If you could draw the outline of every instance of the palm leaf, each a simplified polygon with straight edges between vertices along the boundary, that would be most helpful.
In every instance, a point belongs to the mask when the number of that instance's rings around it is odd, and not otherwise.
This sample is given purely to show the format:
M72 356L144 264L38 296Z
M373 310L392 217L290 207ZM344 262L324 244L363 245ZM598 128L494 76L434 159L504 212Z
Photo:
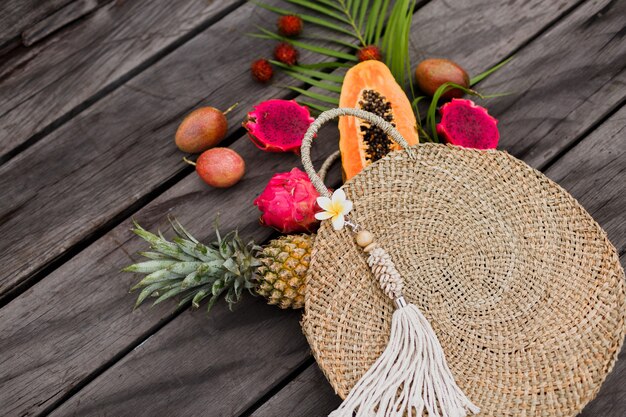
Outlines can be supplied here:
M334 8L339 11L343 11L341 7L336 1L330 0L317 0L318 3L321 3L327 6Z
M329 110L331 108L324 106L314 103L306 101L298 100L299 103L308 107L312 109L321 112L323 112Z
M326 61L328 62L323 62L308 64L300 64L297 66L301 68L314 69L330 69L345 68L349 68L353 65L352 63L333 61Z
M392 7L390 0L283 0L286 4L297 6L303 13L252 0L256 4L275 13L283 15L292 14L298 15L304 21L318 26L324 31L332 31L351 37L319 35L314 37L294 39L283 37L267 29L259 28L260 33L251 35L259 38L287 42L297 48L325 56L338 61L289 66L271 60L272 64L284 70L293 78L310 86L318 88L323 93L316 93L297 87L287 87L313 100L333 105L338 105L336 94L341 92L340 85L344 77L327 71L354 65L358 60L355 55L344 51L353 51L367 45L381 45L387 64L398 83L405 86L410 67L408 56L408 36L416 0L397 0ZM326 107L312 102L312 109L323 111ZM357 39L360 45L353 44L349 39ZM326 46L321 46L320 41L326 42Z
M344 47L356 50L360 49L359 46L341 39L328 37L307 37L302 39L306 40L310 40L335 43Z
M380 44L382 34L384 25L387 18L387 16L390 0L384 0L383 4L380 10L379 17L376 23L376 27L374 37L370 43L376 44Z
M341 87L337 85L327 83L320 81L314 79L298 73L294 71L289 71L289 70L285 72L292 77L298 80L306 83L312 86L331 92L340 93L341 91Z
M349 24L349 20L336 11L342 11L340 10L334 11L325 7L321 6L315 2L304 0L283 0L285 1L306 8L308 8L317 12L333 18L339 21L344 23ZM299 16L300 14L295 13Z
M336 97L332 97L317 93L297 87L293 86L286 86L290 89L303 95L320 101L338 106L339 104L339 99Z
M344 78L343 76L336 75L315 70L302 65L289 66L279 61L271 60L268 61L280 68L284 69L288 71L294 72L306 75L319 79L333 82L338 83L342 83Z
M487 70L482 73L475 76L470 79L470 86L472 86L476 84L486 78L494 72L501 68L501 67L505 65L513 59L513 57L510 57L499 63Z
M399 0L394 4L387 22L386 30L382 42L382 48L385 61L397 82L402 86L406 86L406 75L407 69L406 64L409 60L408 45L408 34L409 34L416 2L415 0Z
M377 22L378 24L378 19L369 18L367 21L364 32L364 36L367 44L373 44L374 35L376 30ZM370 16L379 16L380 12L380 8L382 4L382 0L374 0L374 1L371 7Z
M318 25L319 26L336 31L340 33L346 34L354 37L355 33L344 27L322 18L305 14L299 13L297 14L303 21ZM280 8L263 3L259 2L253 1L253 3L261 7L278 14L285 15L290 15L295 13L290 10Z
M369 0L361 0L359 5L358 18L358 28L359 32L364 33L363 30L364 29L365 17L367 14L369 6ZM373 17L377 15L371 15ZM364 39L366 39L366 36L364 36Z
M315 45L300 41L295 40L281 36L263 28L258 28L263 32L260 34L250 34L254 37L266 39L276 40L289 43L296 47L307 50L330 57L340 59L351 61L357 61L357 58L353 55L342 52L329 48Z

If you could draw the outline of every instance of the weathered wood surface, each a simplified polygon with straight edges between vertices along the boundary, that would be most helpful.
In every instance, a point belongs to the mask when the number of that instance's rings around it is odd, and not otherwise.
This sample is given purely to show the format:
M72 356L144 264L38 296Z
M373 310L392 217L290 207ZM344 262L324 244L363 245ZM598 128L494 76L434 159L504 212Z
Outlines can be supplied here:
M27 292L0 311L0 323L10 326L12 336L2 340L0 366L4 368L0 373L0 403L8 403L7 409L15 412L36 414L52 406L82 380L137 340L153 332L173 310L151 311L146 317L131 313L128 302L133 296L125 296L131 277L121 277L119 266L129 262L128 254L136 251L140 246L136 240L129 249L121 244L132 237L127 223L100 240L105 246L94 252L89 248L78 263L64 265L44 280L47 288L38 287ZM212 94L211 104L224 108L231 103L235 88L248 93L230 120L240 120L253 101L286 94L279 86L260 87L251 81L248 72L249 61L259 52L250 47L251 38L232 35L248 31L268 17L274 22L274 15L247 4L212 27L196 42L182 48L183 57L194 56L204 64L185 58L190 68L195 68L194 75L178 80L186 68L179 62L169 63L146 82L159 80L160 84L175 83L184 91L172 91L171 96L187 93L178 103L174 101L164 109L170 112L143 128L143 158L130 151L123 142L129 137L119 137L125 149L119 150L128 157L127 167L138 163L149 169L155 160L171 160L151 168L152 175L162 169L187 173L191 170L181 162L181 155L172 144L173 132L183 114L200 103L206 94ZM224 199L225 193L213 190L209 197L200 191L189 191L189 185L210 194L211 190L192 173L176 191L184 193L167 201L175 206L183 199L195 205L196 210L188 210L187 223L210 228L214 217L220 209L226 213L222 218L225 224L245 226L240 219L245 219L261 236L262 241L272 231L258 227L256 210L251 204L255 192L260 192L272 172L288 169L299 162L294 155L280 157L263 153L264 158L258 158L259 152L246 138L235 145L249 163L248 181L243 183L256 188L233 190L242 198L250 198L231 211L233 202ZM58 298L57 310L51 313L48 330L27 328L38 323L25 319L26 328L16 324L27 316L32 317L33 302L46 310L38 288ZM234 65L243 69L239 72L223 72L209 80L202 73L222 67L223 63L215 62L211 51L203 51L208 38L215 42L221 37L222 54ZM143 107L147 105L145 97L150 97L150 86L144 90L131 86L120 99ZM119 166L117 174L106 181L123 197L129 194L119 183L119 175L132 175ZM103 315L101 308L111 309L118 301L119 317L125 317L126 327L120 325L115 316ZM49 343L33 346L28 335L34 332L43 336ZM107 328L124 327L116 332L128 334L112 343ZM156 131L160 132L161 157L152 142ZM164 208L162 201L156 200L143 214ZM125 121L127 127L137 128L141 123L129 116ZM81 322L84 327L80 335L72 333L72 325ZM48 375L58 375L43 379L39 378L41 367L49 368ZM76 357L66 354L77 344L81 345ZM156 103L164 102L168 93L164 87ZM94 294L93 282L108 287ZM248 50L247 54L231 55L233 49ZM109 164L119 155L110 149ZM95 195L87 188L83 198L90 199ZM164 221L167 212L159 211L158 221ZM118 123L123 123L119 117L126 110L117 109ZM205 198L196 201L189 192ZM91 116L100 123L99 112ZM107 260L112 251L116 261ZM65 291L64 301L56 296ZM142 190L141 184L136 184L136 193ZM170 125L167 132L162 131L163 125ZM11 312L18 305L21 313ZM233 131L238 128L238 122L233 122ZM58 153L59 157L71 150L65 150ZM26 299L33 295L38 301ZM154 112L154 106L144 112ZM92 284L83 286L76 282ZM59 320L66 314L67 320ZM241 25L244 20L249 26ZM173 71L175 65L179 72Z
M181 404L186 414L207 413L222 400L226 404L209 415L227 415L242 412L308 358L306 345L299 331L292 333L298 316L263 306L260 299L249 301L230 316L222 305L208 318L201 312L182 314L160 329L173 315L172 304L130 312L134 296L124 295L132 280L131 276L120 276L119 267L131 262L130 255L143 245L128 232L129 223L125 222L104 236L0 311L0 353L0 402L8 416L23 412L33 415L52 408L98 374L102 374L56 411L55 415L120 415L153 414L167 409L176 414ZM151 229L164 221L166 214L172 211L203 239L209 237L213 212L226 207L222 221L225 227L241 225L244 235L265 239L269 232L254 225L254 210L248 202L240 202L241 210L229 210L239 204L226 200L230 195L207 189L192 174L138 213L136 218ZM498 48L485 48L480 61L462 62L474 72L490 65L525 43L524 32L532 36L566 9L565 3L555 4L552 17L541 14L554 5L520 2L512 6L543 16L534 20L531 14L511 13L509 26L501 20L496 22L501 29L519 31L518 43L507 45L507 36L497 37ZM268 160L238 187L250 186L260 192L270 173L296 164L294 156ZM456 59L471 49L453 38L439 36L440 46L429 43L424 55L435 53ZM413 30L414 46L420 46L419 39L437 39L422 13L429 8L445 10L444 2L434 1L417 15L425 32L420 38ZM301 400L305 405L315 401L314 396L300 397L307 387L290 387L293 401ZM584 129L572 128L574 140L581 138L585 130L593 128L595 118L584 121ZM169 127L174 126L182 113L169 106L161 117L170 114ZM161 182L172 177L172 165L166 165L164 172L151 171ZM489 1L484 3L481 14L499 13ZM137 183L130 191L135 202L144 192ZM320 404L320 411L337 403L337 398L332 396ZM229 356L218 364L206 360L216 353ZM239 141L234 146L249 156L256 149L245 151L246 141ZM273 416L271 402L256 412ZM507 112L499 106L501 126L508 120ZM149 169L150 158L144 157L137 168ZM128 354L128 349L155 332L153 336ZM129 143L146 134L146 130L129 136ZM253 198L252 188L234 192ZM538 95L524 105L537 105L542 97ZM176 81L171 79L148 92L159 92L162 86ZM505 139L511 144L525 137L520 135ZM450 12L461 22L473 19ZM109 370L104 370L123 355L127 356ZM513 27L522 15L525 26ZM181 108L194 106L190 100L182 102ZM85 121L81 126L87 133L92 127ZM103 107L98 111L105 114L114 107ZM75 199L73 210L82 203L83 199ZM163 162L164 156L156 154L153 160ZM195 92L194 99L202 100L205 96ZM617 388L612 400L624 393ZM127 103L139 100L142 95L135 95ZM483 41L478 32L474 37L478 43ZM271 340L272 336L280 341L278 347ZM4 397L7 386L13 395ZM470 35L457 33L461 40ZM451 18L442 14L442 23ZM10 398L8 409L3 398ZM241 384L221 389L222 385ZM129 114L125 126L131 126ZM107 123L116 121L112 114ZM197 70L188 77L198 77ZM179 98L172 89L172 99Z
M164 0L111 1L73 26L65 28L44 41L29 48L21 48L0 64L0 162L3 156L14 151L48 130L51 126L59 124L90 103L96 100L125 79L143 70L155 60L228 11L241 4L243 0L192 0L181 3ZM37 33L27 33L29 39L52 24L44 20L42 28L34 27ZM74 2L65 8L73 7L80 2Z
M0 247L0 260L5 267L0 282L0 295L18 285L67 249L87 237L104 224L181 170L177 157L168 140L173 133L177 119L185 110L199 104L209 96L213 106L228 107L237 96L242 103L241 109L246 107L262 88L250 81L247 71L251 56L258 54L258 41L240 35L253 29L249 16L251 7L230 14L229 18L194 39L130 82L0 168L0 186L7 190L0 208L0 232L8 237ZM539 9L534 2L518 2L517 15L510 14L509 25L512 33L525 33L530 36L549 24L545 10L553 10L552 18L556 18L563 7L574 2L564 0ZM504 43L495 36L491 63L499 47L509 51L523 44L523 37L510 36L516 43ZM455 38L447 37L441 40L443 54L454 56L449 50L466 50ZM70 206L74 216L69 224L63 214ZM426 10L418 15L415 28L425 21L421 16L429 16ZM519 15L529 16L524 25L514 24ZM235 22L235 18L246 24L227 27L225 21ZM266 88L264 97L278 94L276 89ZM236 110L230 120L241 118L242 110ZM242 70L224 72L225 64ZM47 218L46 223L34 222L33 218ZM475 7L483 12L492 6ZM29 168L26 176L22 168L26 163ZM215 50L206 48L207 44L216 45ZM5 248L6 242L20 241ZM93 190L97 190L98 198L92 198ZM537 17L531 14L541 9ZM82 153L70 152L80 148ZM218 61L214 56L225 56ZM19 239L26 235L30 240Z
M589 128L623 103L626 96L626 52L625 29L626 1L593 0L585 3L569 18L561 21L538 42L533 43L517 54L511 66L515 71L501 71L489 78L480 88L486 91L512 91L517 93L490 102L490 108L497 108L496 117L500 115L503 121L499 126L502 138L501 147L535 167L542 168L578 140L586 131L580 129L581 125Z
M28 47L48 36L63 27L94 11L98 6L98 0L75 0L46 18L36 23L22 32L22 43Z
M626 188L626 106L621 109L547 170L545 174L568 190L587 210L605 230L621 257L622 266L626 265ZM297 415L303 417L316 417L327 414L338 406L340 399L335 395L316 364L313 364L258 409L252 416L261 417L276 415ZM597 396L581 413L579 417L623 417L626 413L626 345L622 350L614 368L607 378ZM278 413L283 410L292 412Z
M249 73L250 62L260 54L271 53L272 45L244 35L260 24L273 25L276 15L247 3L73 119L65 125L0 167L0 188L4 193L0 206L0 231L5 237L0 243L0 262L4 263L0 282L0 296L27 280L35 272L133 206L168 183L191 171L181 160L181 153L173 146L172 139L181 117L195 107L208 104L225 110L237 100L240 104L229 116L231 123L230 134L238 128L245 113L253 104L265 98L285 96L288 92L280 86L287 81L284 74L277 74L275 85L263 86L253 81ZM302 53L303 59L311 59L311 53Z
M120 268L141 259L131 254L146 248L146 244L130 232L130 219L114 229L75 258L66 263L41 282L0 310L0 353L0 400L7 415L35 415L50 406L81 382L138 341L146 338L175 314L175 303L165 303L153 308L147 306L132 312L132 306L137 293L129 294L128 290L137 279L134 275L121 273ZM263 242L273 233L270 229L257 226L258 211L251 202L263 188L273 173L289 170L300 162L296 156L271 154L258 159L258 150L249 140L240 140L233 147L248 162L248 171L243 181L234 188L227 190L210 189L194 173L134 216L145 228L169 230L166 218L168 214L174 215L201 240L213 239L212 223L217 215L224 228L238 226L242 236ZM307 357L306 344L297 327L297 316L287 314L287 322L279 309L265 307L260 299L241 306L235 316L229 316L223 302L216 306L207 323L207 316L204 311L184 315L185 326L177 325L173 328L188 333L189 344L186 349L193 350L192 343L199 343L198 351L212 360L204 361L202 366L234 361L226 367L248 369L247 351L254 350L267 355L266 361L256 365L260 372L276 371L277 365L268 359L273 357L289 370ZM281 342L282 348L300 354L283 358L278 352L263 351L263 346L253 346L254 334L258 335L257 344L266 344L268 349L276 349L273 343L268 343L263 331L254 331L245 324L252 319L251 315L273 321L266 326L287 331L293 325L296 331L289 330L289 340ZM231 340L229 350L213 351L216 338L197 326L197 322L203 322L205 326L231 329L240 342ZM197 372L199 364L192 361L181 363L176 356L169 362L182 372ZM144 394L118 400L121 406L128 401L152 401L147 389ZM334 141L326 140L319 144L320 157L334 149ZM239 401L237 397L227 400L223 391L218 391L214 400L219 402L221 398L232 406ZM161 342L133 351L137 353L153 346L165 354ZM253 381L260 389L264 386L264 376ZM141 374L144 378L152 366L148 365ZM242 196L236 201L231 200L232 193ZM170 403L172 413L180 404ZM170 388L178 390L182 385L173 384ZM32 343L33 334L37 334L37 343ZM144 357L150 363L153 353ZM212 370L206 378L211 382ZM40 378L44 369L47 378Z
M0 48L6 43L18 38L23 31L35 23L54 13L73 0L5 0L0 3Z
M250 415L253 417L299 416L300 417L313 416L317 417L322 416L326 416L331 412L338 407L341 401L325 378L318 366L314 363L308 367L291 382Z
M122 361L106 372L69 401L58 409L58 415L71 414L81 415L84 411L83 404L100 404L100 409L104 413L115 414L123 410L125 406L108 404L104 398L113 398L115 392L123 392L135 383L130 375L129 364L138 361L131 352L129 362ZM174 359L166 352L162 354L159 339L150 338L142 347L150 350L151 362L145 365L144 377L153 380L159 380L172 372L171 366L176 366ZM124 405L129 409L143 409L147 414L168 409L169 405L163 400L147 397L141 399L131 400ZM185 328L192 323L179 317L158 332L157 335L169 333L179 334L186 332ZM184 354L191 361L188 370L176 369L177 373L188 374L193 372L192 364L196 361L202 361L208 354L202 346ZM503 44L501 49L490 58L494 61L483 63L488 66L510 53L511 51ZM195 208L188 206L180 212L189 213L204 212L206 203ZM209 391L216 383L210 375L205 375L204 391ZM169 205L161 203L157 210L161 211L161 218L165 217L166 209ZM202 222L208 225L210 219L199 219L192 216L195 224ZM308 356L305 344L305 348L302 352L301 360ZM239 354L239 348L234 346L232 354ZM197 344L201 345L202 335L198 334ZM186 201L181 198L173 197L176 202ZM198 411L205 403L198 403ZM442 40L442 49L448 44ZM262 383L269 389L270 385L257 381L257 383ZM41 285L47 285L48 277ZM459 48L458 44L454 43L455 47ZM199 200L194 204L200 204ZM299 334L296 338L302 338ZM156 212L150 209L151 213Z
M0 344L0 351L7 353L6 361L0 360L0 375L8 375L7 381L1 380L0 401L12 403L21 396L27 397L15 406L36 414L39 409L32 404L45 399L43 406L53 404L45 398L61 390L54 400L126 349L151 334L175 312L175 303L164 303L154 308L147 306L135 311L131 310L136 294L128 294L128 289L137 279L133 275L119 273L120 267L138 261L135 252L147 246L128 231L132 225L127 221L0 311L0 322L7 337ZM132 357L133 369L141 369L141 378L162 381L146 376L155 370L152 357L169 356L168 363L175 368L159 368L171 383L162 386L158 400L152 396L158 392L140 388L134 394L97 406L111 415L124 415L123 410L135 409L140 403L153 404L152 412L178 412L180 404L170 400L180 396L183 391L209 402L222 403L223 416L244 406L243 396L254 402L253 393L271 386L275 378L282 378L308 357L306 342L298 327L298 316L265 305L261 298L240 305L235 316L230 316L224 303L219 303L208 318L204 310L184 314L168 325L170 332L158 333L132 352L144 358ZM232 147L248 161L248 172L241 183L229 190L210 189L194 175L187 178L134 216L145 228L168 230L166 215L173 214L201 240L213 239L212 223L218 214L223 230L237 225L242 236L262 243L272 234L272 230L258 226L258 210L251 203L274 172L286 171L299 164L297 156L269 154L258 159L258 150L249 140L240 140ZM247 373L256 368L259 374L249 376L251 385L241 384L242 393L222 380L230 371ZM34 312L28 304L44 297L55 305L50 312ZM95 401L88 400L70 404L74 415L87 415ZM317 163L336 146L333 140L320 140ZM187 341L184 353L164 347L179 339ZM269 342L267 331L287 334L278 345ZM227 327L233 336L227 344L214 344ZM120 375L119 386L128 393L126 384L138 384ZM200 369L207 370L190 387L187 382ZM29 336L38 333L42 343L31 347ZM51 377L42 381L37 378L43 367ZM50 314L50 320L44 327L42 318L39 313ZM255 323L263 317L262 327L251 328L248 323ZM55 415L70 414L69 408L63 407ZM229 198L234 191L242 197L234 201ZM82 330L80 334L75 334L76 322ZM339 178L339 170L334 171L335 183ZM88 396L92 385L82 391ZM58 299L62 292L66 301ZM68 357L67 350L76 353Z

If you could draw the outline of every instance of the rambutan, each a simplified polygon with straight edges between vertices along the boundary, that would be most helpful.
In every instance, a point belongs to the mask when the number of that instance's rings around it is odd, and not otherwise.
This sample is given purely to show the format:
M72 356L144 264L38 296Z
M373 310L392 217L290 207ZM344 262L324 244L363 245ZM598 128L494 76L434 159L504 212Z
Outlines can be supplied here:
M279 17L277 24L278 30L281 35L289 37L295 37L299 35L302 31L303 25L303 21L299 16L295 15L287 15Z
M291 44L283 42L283 43L278 44L274 50L274 57L279 61L289 66L294 65L297 63L298 56L298 52Z
M273 74L273 69L271 65L268 60L264 59L258 59L252 63L251 68L251 73L253 78L257 81L261 83L266 83L272 78Z
M361 63L362 61L373 60L382 61L382 55L380 50L378 46L374 45L369 45L360 49L357 54L357 57Z

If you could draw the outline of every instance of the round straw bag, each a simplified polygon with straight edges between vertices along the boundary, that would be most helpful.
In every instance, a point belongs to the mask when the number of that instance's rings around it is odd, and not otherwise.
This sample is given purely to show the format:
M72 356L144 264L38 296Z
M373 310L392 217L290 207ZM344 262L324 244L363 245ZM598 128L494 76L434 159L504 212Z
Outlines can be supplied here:
M601 228L570 194L539 172L504 152L475 150L435 144L421 144L409 150L393 152L363 170L342 187L354 206L349 218L371 232L390 255L404 281L404 297L421 310L437 335L457 384L480 410L480 416L574 416L594 397L616 361L625 333L626 298L623 273L617 254ZM384 351L390 336L393 302L381 292L363 253L347 228L337 231L324 220L317 235L307 279L307 291L302 326L318 364L338 394L343 398ZM319 187L321 182L310 165L309 143L303 143L303 162L314 184ZM320 116L313 132L325 121L348 112L337 108Z

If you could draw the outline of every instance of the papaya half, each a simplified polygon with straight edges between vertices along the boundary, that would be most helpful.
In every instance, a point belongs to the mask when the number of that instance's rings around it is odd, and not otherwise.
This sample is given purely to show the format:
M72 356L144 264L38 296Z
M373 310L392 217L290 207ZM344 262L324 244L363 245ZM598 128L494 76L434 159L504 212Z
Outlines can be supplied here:
M387 66L380 61L368 60L354 66L347 72L343 82L340 98L340 107L359 108L376 114L393 124L410 145L418 144L417 122L410 102L403 90L397 83ZM367 122L351 116L342 116L339 121L340 140L339 144L345 181L350 179L365 167L387 155L390 151L402 148L387 136L380 128L371 125Z

